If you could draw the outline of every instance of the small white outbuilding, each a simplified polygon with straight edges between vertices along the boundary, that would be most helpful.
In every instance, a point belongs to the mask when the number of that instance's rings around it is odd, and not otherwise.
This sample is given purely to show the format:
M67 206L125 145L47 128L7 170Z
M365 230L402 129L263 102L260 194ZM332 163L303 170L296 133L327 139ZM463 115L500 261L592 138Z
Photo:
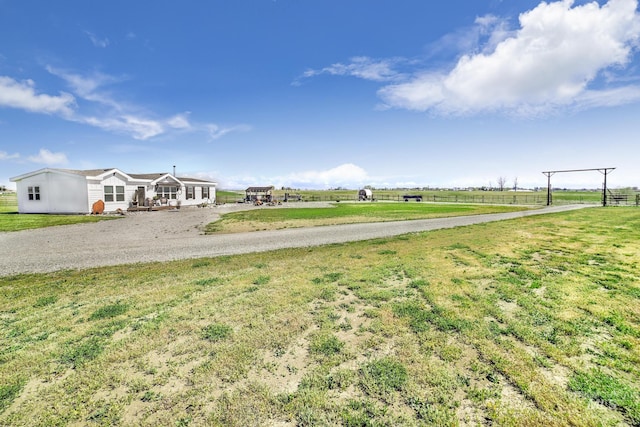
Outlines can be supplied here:
M362 201L365 200L373 200L372 191L371 189L365 189L367 188L359 190L358 195L358 200Z

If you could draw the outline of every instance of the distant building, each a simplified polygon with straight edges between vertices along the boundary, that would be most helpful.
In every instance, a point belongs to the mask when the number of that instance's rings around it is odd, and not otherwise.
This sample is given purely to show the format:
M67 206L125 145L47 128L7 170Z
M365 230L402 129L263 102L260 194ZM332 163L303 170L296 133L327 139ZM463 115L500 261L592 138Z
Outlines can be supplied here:
M269 186L267 187L247 187L246 192L245 201L250 202L255 202L257 201L269 203L273 201L273 196L274 186Z
M372 200L373 198L372 194L372 190L368 189L360 189L358 193L358 200L362 201L365 200Z
M58 214L91 213L93 204L100 200L105 203L105 212L157 205L174 206L186 206L207 203L215 203L217 183L193 178L177 177L169 173L129 174L116 168L91 170L76 170L45 168L9 179L17 185L18 209L20 213L53 213Z

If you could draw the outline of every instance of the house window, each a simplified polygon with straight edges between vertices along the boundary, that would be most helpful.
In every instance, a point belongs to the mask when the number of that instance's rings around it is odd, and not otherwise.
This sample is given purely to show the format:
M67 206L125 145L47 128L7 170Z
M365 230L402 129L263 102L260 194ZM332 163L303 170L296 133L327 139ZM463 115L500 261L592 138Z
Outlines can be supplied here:
M193 199L194 197L195 187L191 186L186 186L186 199Z
M171 186L159 186L156 193L159 198L173 199L174 201L177 197L177 187Z
M209 187L202 187L202 198L204 199L208 199L209 197Z
M28 189L28 200L34 200L39 201L40 199L40 190L39 186L29 186Z
M125 193L124 186L104 186L104 198L105 202L112 202L116 201L120 202L125 200ZM115 188L115 193L114 191Z
M125 187L123 186L116 186L116 201L121 202L123 202L125 199Z
M113 202L114 200L114 187L112 186L104 186L104 196L105 202Z

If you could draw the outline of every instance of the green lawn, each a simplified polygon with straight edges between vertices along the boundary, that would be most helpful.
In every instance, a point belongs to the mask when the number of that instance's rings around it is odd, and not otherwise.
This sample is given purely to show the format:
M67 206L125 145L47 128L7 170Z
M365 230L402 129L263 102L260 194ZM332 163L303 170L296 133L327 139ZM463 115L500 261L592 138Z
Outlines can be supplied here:
M400 425L599 426L640 425L640 212L635 208L595 208L361 242L236 256L4 277L0 282L0 425L25 426L78 425L302 425L338 425L353 426Z
M18 214L18 210L17 201L15 193L0 195L0 232L7 232L38 228L61 225L66 225L90 222L95 222L108 219L116 219L117 217L78 215L60 215L38 214Z
M527 209L520 206L479 205L447 204L439 205L427 203L382 202L380 203L335 203L333 207L305 208L288 208L278 209L266 206L260 209L236 212L224 214L221 219L208 225L206 229L206 233L249 231L323 225L327 225L366 222L407 220L494 213L510 212Z

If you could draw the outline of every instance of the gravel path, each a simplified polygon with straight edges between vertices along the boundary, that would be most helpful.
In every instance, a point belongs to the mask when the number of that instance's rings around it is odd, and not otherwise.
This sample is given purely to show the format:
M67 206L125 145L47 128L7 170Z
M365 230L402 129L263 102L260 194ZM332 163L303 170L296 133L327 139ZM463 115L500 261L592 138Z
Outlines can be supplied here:
M583 208L588 205L557 206L528 211L422 220L376 223L355 224L220 235L204 235L202 230L205 225L217 219L221 214L238 209L248 209L246 205L226 205L221 207L201 208L185 208L175 211L144 212L127 214L123 219L22 231L0 233L0 277L23 273L35 273L142 262L160 261L248 253L295 247L305 247L385 237L409 233L447 228ZM288 207L300 207L291 203Z

